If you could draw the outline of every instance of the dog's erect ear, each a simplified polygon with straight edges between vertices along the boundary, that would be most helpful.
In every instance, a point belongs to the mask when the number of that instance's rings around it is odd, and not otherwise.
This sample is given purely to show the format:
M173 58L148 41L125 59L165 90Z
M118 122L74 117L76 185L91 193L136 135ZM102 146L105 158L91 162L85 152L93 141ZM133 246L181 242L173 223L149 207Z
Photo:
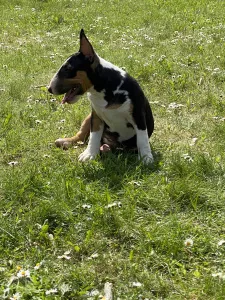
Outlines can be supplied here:
M85 34L83 29L81 29L80 34L80 50L79 50L84 56L88 58L90 62L92 62L94 61L95 53L93 48L91 44L87 38Z

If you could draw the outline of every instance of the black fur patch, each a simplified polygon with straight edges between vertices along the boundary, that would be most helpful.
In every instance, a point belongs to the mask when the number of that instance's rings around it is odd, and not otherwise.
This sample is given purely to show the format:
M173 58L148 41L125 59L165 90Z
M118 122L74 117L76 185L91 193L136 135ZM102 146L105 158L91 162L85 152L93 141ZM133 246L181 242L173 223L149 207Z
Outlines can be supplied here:
M79 52L77 52L69 57L67 61L63 64L58 72L58 76L60 79L64 79L73 78L76 76L78 70L79 71L87 71L89 66L89 65L83 54Z

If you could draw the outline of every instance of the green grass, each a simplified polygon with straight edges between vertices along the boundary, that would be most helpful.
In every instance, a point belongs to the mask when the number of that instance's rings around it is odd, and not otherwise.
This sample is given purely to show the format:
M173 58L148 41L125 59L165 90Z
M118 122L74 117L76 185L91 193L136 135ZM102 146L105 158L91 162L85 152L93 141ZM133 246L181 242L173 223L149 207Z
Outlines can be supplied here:
M40 1L14 0L0 2L1 25L0 90L0 299L38 299L99 299L92 291L102 293L106 281L113 282L114 299L126 300L163 299L217 300L225 297L224 244L218 245L220 241L225 240L225 213L224 209L225 191L224 163L225 133L224 111L225 107L225 5L224 1L204 0L194 2L181 0L157 1L152 0L132 1L68 1ZM54 147L54 140L60 137L71 136L78 130L83 119L91 109L86 96L73 106L60 106L60 96L54 101L45 88L52 76L67 57L78 49L78 37L80 28L84 28L99 55L125 69L139 81L151 103L156 126L151 142L154 151L155 163L151 166L143 166L135 155L123 153L105 155L102 159L82 164L78 162L78 156L83 150L82 146L65 152ZM30 279L16 277L20 269L30 271ZM193 239L193 245L189 247L184 245L187 238ZM60 257L67 251L66 258ZM40 268L33 268L40 262Z

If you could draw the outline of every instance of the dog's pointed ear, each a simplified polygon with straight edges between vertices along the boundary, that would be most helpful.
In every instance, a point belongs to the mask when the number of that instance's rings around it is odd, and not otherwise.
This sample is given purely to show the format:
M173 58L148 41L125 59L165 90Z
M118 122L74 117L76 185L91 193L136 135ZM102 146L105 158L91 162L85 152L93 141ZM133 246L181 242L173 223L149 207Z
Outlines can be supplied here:
M80 50L79 50L84 56L88 58L90 62L92 62L94 61L95 53L93 48L91 44L87 38L85 34L83 29L81 29L80 34Z

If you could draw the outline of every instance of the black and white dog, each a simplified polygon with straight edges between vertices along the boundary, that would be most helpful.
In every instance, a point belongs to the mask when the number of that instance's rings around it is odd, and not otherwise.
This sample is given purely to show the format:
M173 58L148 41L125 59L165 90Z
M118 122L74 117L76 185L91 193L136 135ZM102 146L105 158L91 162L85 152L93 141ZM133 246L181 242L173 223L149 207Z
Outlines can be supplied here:
M66 149L79 141L84 141L90 136L87 148L79 157L79 161L84 161L93 159L99 154L100 150L107 151L118 147L122 147L126 149L138 149L139 157L145 163L149 163L153 162L153 158L149 142L149 138L153 132L154 126L154 121L151 109L148 101L136 80L130 76L123 70L109 62L103 59L97 55L82 29L80 33L80 51L70 56L53 77L48 88L49 92L56 95L65 94L62 103L75 103L86 91L91 102L92 110L91 114L84 120L79 131L74 137L57 139L55 143L59 147Z

